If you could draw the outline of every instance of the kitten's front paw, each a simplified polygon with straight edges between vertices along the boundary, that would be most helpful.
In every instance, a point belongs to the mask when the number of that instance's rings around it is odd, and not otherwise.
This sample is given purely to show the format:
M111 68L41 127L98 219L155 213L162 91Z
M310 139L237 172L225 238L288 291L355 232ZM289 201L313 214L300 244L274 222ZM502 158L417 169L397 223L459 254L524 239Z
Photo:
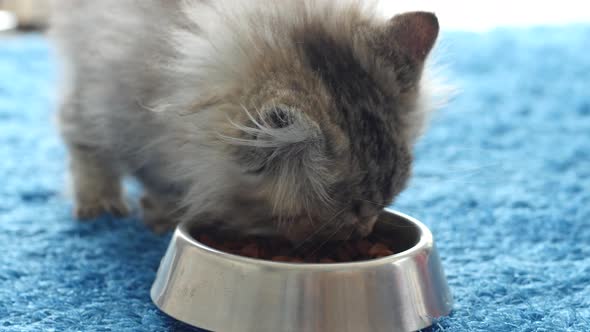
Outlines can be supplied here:
M158 235L162 235L168 232L169 231L173 230L176 225L165 220L150 220L149 223L146 219L145 224L153 233L154 233Z
M118 198L114 198L110 199L103 199L92 202L78 202L74 212L76 218L81 221L85 221L95 219L105 214L109 214L115 217L120 218L125 217L129 215L129 209L122 199Z
M165 233L173 229L176 225L176 223L171 215L165 205L160 203L151 196L147 195L141 198L142 213L142 217L146 226L153 232L160 235Z

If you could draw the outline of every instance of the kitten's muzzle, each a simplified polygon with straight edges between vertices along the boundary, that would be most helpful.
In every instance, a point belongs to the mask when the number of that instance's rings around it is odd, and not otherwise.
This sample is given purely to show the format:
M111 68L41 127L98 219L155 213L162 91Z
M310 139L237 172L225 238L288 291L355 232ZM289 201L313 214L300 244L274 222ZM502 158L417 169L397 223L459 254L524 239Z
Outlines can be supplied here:
M369 217L360 218L351 214L346 214L341 217L321 222L309 222L309 217L302 217L294 221L293 224L286 227L283 231L279 230L282 235L292 242L298 244L302 242L344 241L353 238L365 238L372 232L378 217L377 215Z
M356 235L357 235L362 238L366 237L372 232L375 225L377 221L378 217L376 214L375 216L363 219L358 222L356 228Z

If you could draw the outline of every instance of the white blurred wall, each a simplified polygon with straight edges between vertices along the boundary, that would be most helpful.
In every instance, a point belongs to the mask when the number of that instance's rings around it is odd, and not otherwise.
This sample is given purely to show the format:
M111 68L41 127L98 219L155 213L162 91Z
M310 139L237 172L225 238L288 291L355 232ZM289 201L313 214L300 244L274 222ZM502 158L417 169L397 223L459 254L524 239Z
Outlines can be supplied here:
M0 10L13 14L21 25L30 26L41 26L46 25L49 6L48 3L49 0L0 0ZM3 26L1 21L3 16L0 14L0 26ZM94 0L87 0L92 1Z
M393 0L381 0L381 7L389 16L399 12L413 10L423 10L435 12L439 18L443 29L454 30L473 30L480 31L502 26L560 25L570 23L590 23L590 0L502 0L405 0L401 1Z
M411 10L424 10L437 12L443 29L452 30L485 30L500 26L522 26L571 23L576 22L590 22L590 0L494 0L379 0L384 13L388 15ZM0 0L0 10L15 13L20 22L26 25L43 25L46 21L49 0ZM83 0L87 1L102 1L100 0ZM288 1L286 0L273 0L277 1Z

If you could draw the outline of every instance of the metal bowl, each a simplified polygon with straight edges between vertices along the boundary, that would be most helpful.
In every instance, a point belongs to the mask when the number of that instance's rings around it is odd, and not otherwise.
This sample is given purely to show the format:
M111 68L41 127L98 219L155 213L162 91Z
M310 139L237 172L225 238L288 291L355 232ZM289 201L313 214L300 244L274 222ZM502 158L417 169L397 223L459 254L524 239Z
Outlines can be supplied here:
M402 252L388 257L359 262L327 264L303 264L283 263L247 258L218 251L196 241L190 233L195 229L191 223L181 224L174 233L171 243L162 261L151 291L151 298L158 308L167 314L188 324L213 331L222 332L372 332L415 331L432 325L433 319L450 314L452 300L431 233L422 223L401 213L387 210L381 215L374 231L389 237L402 246Z

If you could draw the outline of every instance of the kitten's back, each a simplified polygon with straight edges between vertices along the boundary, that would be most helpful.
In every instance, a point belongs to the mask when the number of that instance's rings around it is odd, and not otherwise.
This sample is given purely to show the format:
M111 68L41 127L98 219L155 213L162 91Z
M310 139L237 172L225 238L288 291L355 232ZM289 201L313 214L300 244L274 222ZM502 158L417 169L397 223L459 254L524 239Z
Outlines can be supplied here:
M70 73L85 73L97 78L102 76L125 77L137 79L137 75L144 71L147 58L158 58L166 48L161 46L168 26L172 25L177 17L181 0L162 0L141 2L132 0L107 0L95 1L73 0L53 0L52 4L51 23L51 35L58 46L59 54L65 58L65 66L72 66Z

